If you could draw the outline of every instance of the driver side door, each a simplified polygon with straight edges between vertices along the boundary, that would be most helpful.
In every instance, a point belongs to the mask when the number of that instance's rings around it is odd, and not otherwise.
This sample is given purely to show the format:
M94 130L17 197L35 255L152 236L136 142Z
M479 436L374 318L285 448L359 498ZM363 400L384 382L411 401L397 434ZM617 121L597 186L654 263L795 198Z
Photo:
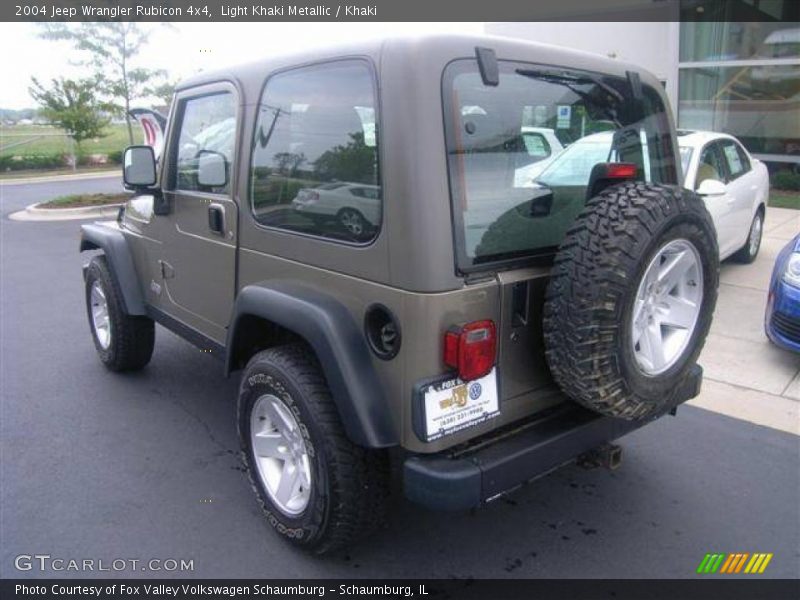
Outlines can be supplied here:
M237 224L237 205L235 199L235 153L239 116L237 90L230 83L218 83L185 91L177 96L173 119L176 125L171 128L163 192L170 211L169 226L164 230L160 267L163 288L160 292L160 308L170 316L220 344L224 344L234 297L235 283ZM209 157L215 158L218 166L222 157L224 168L223 185L211 186L205 183L210 179L203 172ZM219 168L214 177L220 181Z
M720 256L724 257L730 254L735 243L735 229L734 199L729 189L722 195L706 196L702 197L714 223L717 233ZM697 190L705 179L716 180L727 184L727 173L719 147L718 142L711 142L701 150L693 189Z

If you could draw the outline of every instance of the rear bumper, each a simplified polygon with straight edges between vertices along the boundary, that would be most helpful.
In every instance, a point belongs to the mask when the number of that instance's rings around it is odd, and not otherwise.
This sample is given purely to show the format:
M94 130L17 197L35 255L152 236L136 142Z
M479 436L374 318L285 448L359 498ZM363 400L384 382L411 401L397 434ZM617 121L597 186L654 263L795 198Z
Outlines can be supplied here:
M661 413L643 421L628 421L599 415L568 401L544 415L519 426L494 440L476 444L465 450L432 455L415 455L406 459L404 465L404 492L410 500L430 508L445 510L460 510L476 507L531 480L573 461L580 455L635 430L676 409L678 405L698 395L702 381L702 367L695 366L683 387L675 395L674 401Z

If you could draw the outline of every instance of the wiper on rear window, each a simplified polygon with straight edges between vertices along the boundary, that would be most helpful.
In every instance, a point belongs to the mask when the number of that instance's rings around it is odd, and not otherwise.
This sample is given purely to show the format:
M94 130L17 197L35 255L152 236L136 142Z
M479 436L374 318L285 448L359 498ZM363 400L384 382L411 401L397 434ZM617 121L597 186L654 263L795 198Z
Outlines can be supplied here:
M523 69L517 69L516 73L523 76L537 79L565 87L581 98L589 105L593 106L612 121L616 128L620 128L621 124L617 117L616 109L599 103L586 92L575 87L576 85L589 84L595 84L606 92L620 104L625 102L624 97L615 89L591 74L585 74L577 77L545 70Z
M546 70L526 69L517 69L516 73L523 76L537 78L554 83L560 83L568 87L578 95L585 98L587 93L572 88L569 84L579 85L582 84L595 84L618 101L622 103L625 99L619 91L602 81L602 79L591 74L587 73L576 76Z

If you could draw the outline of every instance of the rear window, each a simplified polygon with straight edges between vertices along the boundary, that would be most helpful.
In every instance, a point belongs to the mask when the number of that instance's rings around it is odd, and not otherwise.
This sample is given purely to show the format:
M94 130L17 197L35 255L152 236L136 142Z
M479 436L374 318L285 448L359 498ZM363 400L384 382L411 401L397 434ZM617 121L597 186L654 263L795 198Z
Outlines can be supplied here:
M369 243L379 232L382 215L382 196L378 167L375 82L371 66L364 60L344 60L290 70L275 75L268 80L259 104L251 166L251 209L256 220L262 225L325 238L360 243Z
M670 122L660 94L643 83L640 99L635 99L628 78L501 60L499 86L484 86L475 60L464 59L452 62L445 70L443 85L446 136L458 262L462 270L554 252L569 227L585 205L590 175L595 164L606 162L628 162L637 165L637 180L671 184L677 184L677 163L670 133ZM538 141L531 138L532 131L538 132Z

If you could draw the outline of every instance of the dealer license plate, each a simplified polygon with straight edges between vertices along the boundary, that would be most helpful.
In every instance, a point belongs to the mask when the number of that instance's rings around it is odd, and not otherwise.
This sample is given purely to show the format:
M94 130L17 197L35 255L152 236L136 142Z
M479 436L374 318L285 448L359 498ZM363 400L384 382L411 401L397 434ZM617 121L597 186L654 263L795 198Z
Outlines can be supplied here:
M432 441L465 428L473 426L499 415L496 370L492 369L490 373L482 378L465 383L461 379L456 378L431 384L421 389L425 412L425 431L427 441Z

